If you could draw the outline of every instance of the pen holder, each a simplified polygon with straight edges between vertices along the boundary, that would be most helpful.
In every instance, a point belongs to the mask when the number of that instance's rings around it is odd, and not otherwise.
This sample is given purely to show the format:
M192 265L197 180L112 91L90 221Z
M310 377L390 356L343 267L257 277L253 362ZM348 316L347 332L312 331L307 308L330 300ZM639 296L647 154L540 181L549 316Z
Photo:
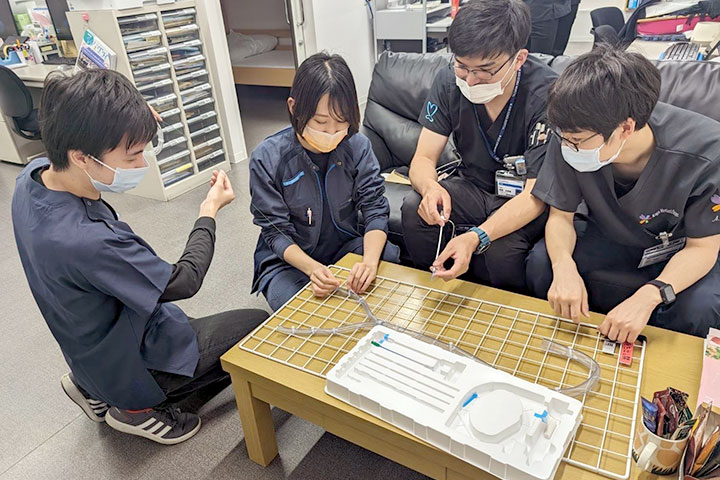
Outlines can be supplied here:
M0 58L0 65L6 66L15 65L19 65L24 63L20 57L17 51L13 50L8 51L8 57L5 59Z
M639 468L657 475L669 475L677 472L687 445L689 437L681 440L671 440L660 437L646 427L641 416L638 422L633 445L632 454L633 459L637 464Z

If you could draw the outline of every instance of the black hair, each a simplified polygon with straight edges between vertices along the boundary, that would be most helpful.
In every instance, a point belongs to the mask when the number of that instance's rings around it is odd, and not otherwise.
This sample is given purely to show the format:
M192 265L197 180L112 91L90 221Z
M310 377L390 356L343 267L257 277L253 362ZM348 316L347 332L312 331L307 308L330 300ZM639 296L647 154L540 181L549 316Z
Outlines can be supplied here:
M563 132L576 132L582 130L588 130L602 135L606 141L615 129L628 118L632 118L636 123L636 130L644 128L659 98L661 83L659 70L641 54L628 52L610 46L600 45L590 52L580 56L569 65L555 82L548 94L547 109L548 119L553 126Z
M49 75L45 82L39 114L42 139L53 167L60 172L69 167L68 150L78 150L98 158L119 146L124 139L126 148L149 142L157 132L157 123L146 101L130 81L118 72L101 69L94 69L67 76L61 72Z
M325 52L321 52L308 57L297 69L289 96L295 100L293 111L290 115L291 123L296 133L301 134L310 119L315 115L318 103L324 94L329 94L329 102L331 113L336 119L350 123L348 137L358 132L360 121L360 114L355 84L352 74L345 60L339 55L331 55Z
M449 30L449 45L452 52L458 57L481 57L487 59L495 58L503 54L513 55L526 46L530 35L531 25L531 19L528 7L522 0L473 0L459 10Z

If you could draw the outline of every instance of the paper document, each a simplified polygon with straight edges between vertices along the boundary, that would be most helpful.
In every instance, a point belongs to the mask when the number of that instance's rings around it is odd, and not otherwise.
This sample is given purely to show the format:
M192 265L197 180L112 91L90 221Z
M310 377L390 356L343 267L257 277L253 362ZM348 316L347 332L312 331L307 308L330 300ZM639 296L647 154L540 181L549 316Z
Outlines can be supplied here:
M83 41L78 53L78 59L76 65L76 69L84 70L97 68L106 69L115 69L117 57L114 51L111 49L94 34L91 30L87 29L83 35Z
M698 4L698 1L671 1L669 2L662 2L658 4L650 6L646 8L646 14L645 18L651 18L669 14Z
M410 181L407 177L400 174L394 169L391 173L386 175L385 178L386 182L399 184L406 185L411 185Z
M713 405L720 405L720 329L710 328L709 332L704 344L704 350L703 365L700 385L700 389L698 395L698 403L708 402L712 401Z

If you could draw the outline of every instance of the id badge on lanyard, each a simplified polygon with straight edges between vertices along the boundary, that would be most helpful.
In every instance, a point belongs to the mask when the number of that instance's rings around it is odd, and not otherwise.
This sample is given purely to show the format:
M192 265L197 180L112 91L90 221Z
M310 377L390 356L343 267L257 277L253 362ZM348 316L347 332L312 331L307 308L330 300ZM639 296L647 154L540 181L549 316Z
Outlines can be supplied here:
M491 146L489 141L482 127L476 108L473 107L477 125L480 134L485 144L488 153L493 160L504 165L505 169L497 170L495 174L495 192L499 197L506 198L513 198L523 191L525 183L525 176L527 172L524 158L522 156L508 157L501 159L497 153L498 148L505 133L515 101L522 73L522 69L518 71L512 95L509 101L507 111L501 128L494 146Z
M674 255L685 247L687 238L683 237L672 240L669 238L674 234L672 233L662 232L656 236L647 230L644 231L651 234L657 239L661 240L662 244L645 249L638 268L642 268L669 260Z
M520 156L508 157L504 158L505 165L505 169L495 171L495 191L496 195L502 198L512 198L520 194L524 190L527 171L524 157Z

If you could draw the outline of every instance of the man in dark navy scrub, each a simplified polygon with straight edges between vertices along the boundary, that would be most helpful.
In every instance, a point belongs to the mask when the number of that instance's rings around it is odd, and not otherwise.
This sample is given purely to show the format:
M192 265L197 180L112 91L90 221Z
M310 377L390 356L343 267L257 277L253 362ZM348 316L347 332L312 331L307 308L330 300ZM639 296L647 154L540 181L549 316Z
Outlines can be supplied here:
M235 198L226 173L215 171L210 189L180 260L172 265L159 258L150 246L121 221L110 205L101 198L101 191L124 192L138 185L149 168L142 153L158 129L156 122L142 95L119 73L106 70L92 70L69 77L56 76L46 80L40 113L42 136L49 158L34 159L18 177L12 203L12 219L17 246L30 288L43 316L60 347L71 371L60 381L65 392L94 422L105 422L118 431L138 435L163 444L175 444L194 436L201 424L195 410L231 383L218 358L268 316L260 310L233 311L190 320L180 308L169 302L191 297L199 290L214 253L216 212Z
M525 48L530 32L530 18L527 6L520 0L487 0L468 4L460 10L450 29L449 44L455 56L449 65L438 73L418 120L423 127L410 169L410 179L416 192L407 195L402 208L402 219L405 242L413 262L420 268L431 268L439 278L450 280L470 270L471 278L493 286L520 291L525 290L525 260L530 248L542 236L545 205L530 194L545 153L545 110L547 89L557 75L551 68L529 55ZM454 175L440 180L435 169L441 153L451 135L463 162ZM449 241L444 251L436 258L440 226L444 226L443 246ZM460 235L450 241L452 230L446 221L453 221Z
M532 21L531 33L527 48L532 53L542 53L554 56L558 56L563 54L567 46L573 24L577 14L580 0L524 0L530 10Z
M653 325L704 337L710 327L720 327L720 265L717 260L720 247L720 123L699 114L659 102L660 74L654 66L641 55L601 47L576 59L557 80L548 97L548 115L554 134L532 194L551 205L544 243L538 244L528 259L528 281L535 296L546 296L558 314L576 320L588 313L589 305L597 305L603 292L586 289L587 275L599 269L625 273L636 282L600 324L600 331L616 341L634 341L648 322ZM587 229L580 236L573 225L574 212L583 200L589 209Z

